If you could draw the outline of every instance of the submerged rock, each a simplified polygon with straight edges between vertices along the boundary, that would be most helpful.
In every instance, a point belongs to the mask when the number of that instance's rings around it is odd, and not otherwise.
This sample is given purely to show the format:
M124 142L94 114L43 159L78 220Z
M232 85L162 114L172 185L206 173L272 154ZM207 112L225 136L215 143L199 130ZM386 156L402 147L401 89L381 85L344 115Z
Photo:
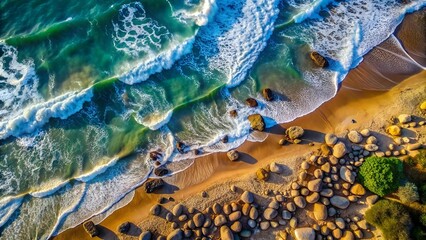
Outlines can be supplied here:
M92 237L98 236L99 234L99 232L96 225L91 221L86 221L88 222L84 222L83 225L84 230Z
M149 153L150 159L154 161L159 159L163 156L162 155L159 151L153 151Z
M323 68L328 67L329 64L328 63L327 59L325 58L317 52L311 52L310 55L310 57L316 65Z
M168 174L169 173L168 169L167 169L163 167L158 167L157 169L156 167L154 171L155 175L159 176L163 176Z
M238 116L237 110L232 110L229 112L230 116L234 118Z
M262 94L265 99L265 100L270 101L274 100L273 99L273 93L271 89L267 88L266 88L262 90Z
M184 143L179 141L179 142L176 143L176 147L177 149L180 153L184 153L185 144Z
M256 99L252 98L247 98L246 100L246 104L250 107L257 107L258 105L258 103Z
M265 124L263 118L260 114L253 114L249 116L248 115L248 120L250 123L252 131L253 130L264 131L265 127Z

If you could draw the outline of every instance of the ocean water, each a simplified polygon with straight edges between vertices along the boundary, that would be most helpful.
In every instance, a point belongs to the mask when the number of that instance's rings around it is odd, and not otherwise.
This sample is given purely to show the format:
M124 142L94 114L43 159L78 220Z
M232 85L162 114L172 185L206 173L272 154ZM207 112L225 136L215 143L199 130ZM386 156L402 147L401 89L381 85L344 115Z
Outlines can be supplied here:
M348 71L358 65L367 52L390 36L406 14L420 9L426 5L424 0L410 1L407 5L398 0L333 1L329 0L189 0L182 1L162 0L132 1L128 0L42 1L2 0L0 6L0 239L46 239L93 217L97 223L118 207L131 200L135 188L140 185L152 174L153 162L149 160L149 152L160 149L164 154L160 163L181 162L181 170L194 160L193 149L199 149L203 155L235 148L246 140L259 141L250 131L247 116L253 113L262 113L268 126L289 121L312 111L324 102L333 97ZM314 49L331 60L328 69L319 69L312 64L308 55ZM273 89L277 99L272 102L265 102L259 92L265 87ZM249 108L243 103L248 96L259 100L259 108ZM175 149L177 140L185 143L187 151L182 154ZM238 118L231 118L228 112L233 109L238 109ZM230 137L226 144L220 141L226 135Z

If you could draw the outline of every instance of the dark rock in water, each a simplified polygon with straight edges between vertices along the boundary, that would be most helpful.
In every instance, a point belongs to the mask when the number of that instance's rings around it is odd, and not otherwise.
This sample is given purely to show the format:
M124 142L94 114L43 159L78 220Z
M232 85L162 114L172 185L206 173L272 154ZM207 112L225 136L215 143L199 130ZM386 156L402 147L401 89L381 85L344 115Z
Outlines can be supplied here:
M272 101L273 99L273 93L271 89L267 88L266 88L262 90L262 94L264 98L268 101Z
M255 114L248 116L248 119L250 123L251 127L251 129L260 131L264 131L265 127L265 124L263 118L260 114Z
M149 153L150 155L150 159L154 161L159 159L163 156L162 155L160 152L156 151L153 151Z
M155 175L159 176L163 176L168 174L169 173L168 169L167 169L163 167L159 167L154 170Z
M164 180L160 179L151 179L146 182L144 186L144 189L146 193L151 193L158 189L161 189L164 185Z
M118 231L118 232L123 233L127 233L130 229L130 224L129 222L126 222L122 223L120 226L119 224Z
M159 161L155 161L154 164L157 168L158 167L161 165L161 162Z
M177 150L181 153L184 153L185 144L181 142L177 142L176 146Z
M230 116L234 118L238 116L237 110L232 110L228 113L230 113Z
M227 143L229 140L228 136L226 134L222 139L223 144L224 143Z
M91 221L86 221L88 222L84 222L83 225L84 230L92 237L98 236L99 234L99 232L95 224Z
M253 98L247 98L246 100L246 104L251 107L257 107L258 105L257 100Z
M310 57L317 66L324 68L328 66L328 62L327 59L322 56L317 52L311 52L310 55Z
M199 155L201 153L199 149L194 149L193 151L194 155Z

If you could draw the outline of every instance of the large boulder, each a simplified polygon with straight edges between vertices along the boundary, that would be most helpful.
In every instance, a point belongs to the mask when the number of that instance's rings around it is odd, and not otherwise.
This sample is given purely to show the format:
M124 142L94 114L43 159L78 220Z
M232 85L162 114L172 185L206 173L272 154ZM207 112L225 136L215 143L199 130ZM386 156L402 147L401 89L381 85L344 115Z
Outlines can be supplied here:
M173 231L167 236L167 240L182 240L184 236L184 232L180 229L177 229Z
M336 135L331 133L327 133L329 134L326 134L324 139L326 144L329 146L332 146L337 143L338 139Z
M265 100L270 101L274 100L273 99L273 93L271 89L267 88L266 88L262 90L262 94L265 99Z
M89 237L94 237L99 235L99 232L96 225L91 221L87 221L83 223L83 227L86 232L91 236Z
M248 115L248 120L250 123L251 129L253 130L264 131L265 127L265 124L263 118L260 114L253 114L249 116Z
M322 68L328 67L329 64L328 63L327 59L321 55L317 52L316 53L315 51L310 53L310 57L314 63L318 66Z
M354 172L353 172L349 169L346 167L344 166L340 168L340 176L342 180L343 178L343 180L352 184L356 181L355 180L356 176Z
M387 126L386 131L387 133L393 136L400 136L401 134L401 129L400 127L395 125L392 125L388 127Z
M321 221L327 219L328 215L327 207L324 205L320 203L315 203L314 206L314 215L315 219Z
M223 225L220 229L220 239L223 240L234 240L234 237L232 231L228 228L230 227L224 226Z
M304 129L302 127L296 126L291 126L285 132L288 137L293 140L302 137L304 133Z
M250 107L257 107L258 105L258 103L256 99L252 98L247 98L246 100L246 104Z
M248 203L249 204L253 203L254 199L253 193L252 193L248 191L244 191L240 198L244 203Z
M231 150L227 152L227 155L230 161L234 161L238 160L239 156L239 152L236 150Z
M303 227L305 228L297 228L294 232L296 240L315 240L315 233L313 229L308 227Z
M333 156L337 158L339 158L343 157L346 153L347 150L345 144L343 142L340 142L336 143L333 147Z
M164 180L160 179L151 179L147 181L146 182L144 185L144 189L146 193L151 193L158 189L161 189L164 185Z
M363 138L361 134L358 132L354 130L353 130L349 132L347 136L349 140L353 143L358 143L362 142Z
M330 198L330 203L334 206L341 209L346 209L349 205L350 203L348 199L344 197L340 196L332 196L334 197Z

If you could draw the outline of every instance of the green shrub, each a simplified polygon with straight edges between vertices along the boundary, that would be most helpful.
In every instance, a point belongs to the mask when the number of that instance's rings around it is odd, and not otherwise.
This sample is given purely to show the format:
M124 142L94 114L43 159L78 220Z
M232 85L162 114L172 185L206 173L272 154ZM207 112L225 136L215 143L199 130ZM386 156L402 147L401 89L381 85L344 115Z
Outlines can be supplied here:
M426 213L424 213L420 215L419 220L421 224L425 227L426 227Z
M361 165L358 177L359 180L366 188L380 196L383 196L390 193L396 191L398 187L403 176L403 166L402 162L398 159L393 157L389 158L383 157L370 157L365 160L365 162Z
M404 185L399 187L396 195L398 196L402 203L410 203L414 202L419 201L419 195L417 187L414 183L408 182Z
M412 166L414 166L418 164L423 168L426 168L426 150L419 150L419 154L413 157L409 157L407 160L407 163Z
M426 204L426 184L424 184L417 190L419 190L420 200L423 204Z
M371 224L380 229L387 240L400 240L409 239L410 232L411 220L410 216L408 212L403 205L397 202L392 201L385 199L379 201L368 210L366 211L365 216L366 221Z

